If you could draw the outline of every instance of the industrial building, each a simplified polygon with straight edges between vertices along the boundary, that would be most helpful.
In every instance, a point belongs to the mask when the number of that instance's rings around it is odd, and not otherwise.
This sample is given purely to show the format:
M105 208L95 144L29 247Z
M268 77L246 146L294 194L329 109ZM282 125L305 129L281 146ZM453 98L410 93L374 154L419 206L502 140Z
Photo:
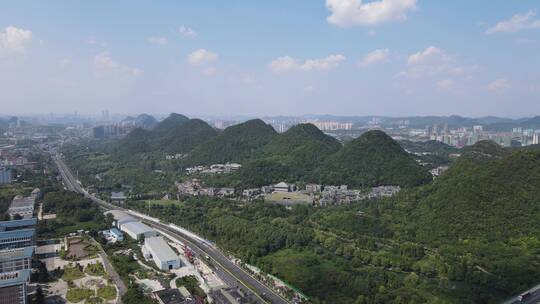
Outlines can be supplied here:
M170 247L165 240L161 237L151 237L145 239L143 250L143 254L148 258L151 257L155 263L158 268L162 270L170 270L179 268L181 266L179 257Z
M34 206L35 202L33 198L29 197L24 198L20 196L16 196L12 201L12 202L7 212L11 217L13 219L15 215L19 215L20 216L24 219L28 219L32 218L34 209Z
M139 221L135 218L127 214L126 212L118 210L113 210L105 212L105 215L112 214L114 218L114 220L113 224L119 229L121 229L123 224L125 224L131 222L135 222Z
M124 232L130 236L132 238L136 240L140 240L144 238L149 238L157 236L157 232L155 230L148 226L140 222L127 222L129 223L122 224L120 228L120 230Z
M111 228L110 230L106 230L102 232L104 236L107 240L108 242L113 243L119 242L123 241L123 233L116 228Z

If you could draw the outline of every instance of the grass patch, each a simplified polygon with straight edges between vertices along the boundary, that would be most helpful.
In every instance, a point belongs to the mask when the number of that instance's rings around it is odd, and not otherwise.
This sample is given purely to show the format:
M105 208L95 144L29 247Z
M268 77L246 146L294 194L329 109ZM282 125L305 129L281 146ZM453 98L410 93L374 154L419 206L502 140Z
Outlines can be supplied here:
M90 298L90 297L94 296L94 291L89 289L81 288L69 288L67 292L66 299L71 302L76 303L77 303Z
M90 264L88 264L84 270L85 273L92 276L104 276L105 274L104 268L102 264L103 263L97 262L96 263Z
M112 300L116 299L117 293L115 286L109 285L105 287L97 290L99 291L97 292L98 296L108 301L108 300Z
M85 304L100 304L104 302L102 298L96 297L92 297L90 298L85 301Z
M299 192L274 192L276 193L269 194L265 196L265 200L269 202L275 202L280 203L284 201L287 201L301 203L311 203L313 200L310 196Z
M64 268L64 274L62 275L62 279L65 281L73 281L84 277L84 273L81 270L79 266L75 266L71 267L68 266Z

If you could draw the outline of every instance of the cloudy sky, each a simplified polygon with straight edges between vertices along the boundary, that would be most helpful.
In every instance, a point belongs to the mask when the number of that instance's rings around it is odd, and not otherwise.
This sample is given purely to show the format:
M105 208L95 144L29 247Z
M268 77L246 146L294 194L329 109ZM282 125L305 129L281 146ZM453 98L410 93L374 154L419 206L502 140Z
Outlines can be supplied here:
M527 116L540 114L540 3L536 0L464 0L442 1L412 0L369 0L175 1L102 1L70 0L60 1L3 1L0 11L0 113L97 113L104 109L124 113L158 113L177 112L189 114L232 115L288 115L311 114L362 115L418 115L439 114Z

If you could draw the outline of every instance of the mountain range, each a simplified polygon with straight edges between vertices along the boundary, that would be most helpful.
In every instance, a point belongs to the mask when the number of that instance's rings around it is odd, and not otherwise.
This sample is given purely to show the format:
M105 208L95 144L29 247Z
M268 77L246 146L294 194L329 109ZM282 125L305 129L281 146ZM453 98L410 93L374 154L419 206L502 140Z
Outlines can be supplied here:
M179 114L172 114L167 118L160 122L151 130L139 128L135 129L119 142L117 152L124 154L160 152L165 153L180 153L188 155L182 160L182 166L209 165L214 163L239 162L244 165L240 171L230 176L232 184L247 186L258 186L283 180L292 182L297 181L333 183L342 183L357 187L380 185L393 185L410 186L429 182L429 174L408 155L398 143L381 131L370 131L344 146L334 138L325 134L312 124L298 124L280 135L269 125L258 119L252 120L218 131L200 119L191 119Z

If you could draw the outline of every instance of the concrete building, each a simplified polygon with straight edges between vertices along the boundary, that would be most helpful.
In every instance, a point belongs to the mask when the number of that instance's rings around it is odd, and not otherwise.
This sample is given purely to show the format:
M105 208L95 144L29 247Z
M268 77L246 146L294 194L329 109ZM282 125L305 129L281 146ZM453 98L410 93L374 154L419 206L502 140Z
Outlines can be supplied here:
M19 304L27 304L27 284L30 278L30 270L26 269L12 272L0 273L0 303Z
M20 229L22 230L17 230L0 232L0 250L4 250L11 249L21 248L35 245L35 229Z
M178 289L172 288L166 289L154 292L156 298L160 304L194 304L198 303L188 292L189 296L186 296L182 289L186 289L182 286Z
M111 195L111 202L114 203L122 204L125 203L126 199L127 199L124 193L125 192L119 191L121 192L112 192Z
M28 219L32 218L34 209L34 206L35 202L33 198L29 197L24 198L20 196L16 196L12 201L12 202L8 210L8 213L13 219L15 215L19 215L20 216L24 219Z
M34 253L34 246L12 249L0 251L0 273L12 272L27 269L31 269L31 265L32 257Z
M125 212L118 210L113 210L105 212L105 215L112 214L114 218L114 220L113 224L119 229L121 229L122 225L131 222L135 222L139 221L135 218L129 215Z
M122 232L116 228L111 228L110 230L106 230L102 232L104 236L107 240L108 242L113 243L119 242L123 241L124 237Z
M151 257L155 263L157 267L163 270L170 270L179 268L181 266L179 257L170 247L165 240L161 237L150 237L145 239L143 251L146 257Z
M25 219L27 220L5 221L0 222L0 304L6 303L27 304L27 285L30 279L32 257L34 253L35 243L35 231L36 219Z
M281 182L273 186L275 192L290 192L290 188L289 184L288 184L284 182Z
M0 221L0 232L17 230L34 228L37 224L37 220L36 218L33 218L29 219L16 220L8 221Z
M6 168L0 168L0 184L10 184L12 181L12 174L10 169Z
M132 238L136 240L140 240L144 238L149 238L157 236L157 232L155 230L148 226L140 222L127 222L129 223L122 224L120 228L120 230L124 232L130 236Z

